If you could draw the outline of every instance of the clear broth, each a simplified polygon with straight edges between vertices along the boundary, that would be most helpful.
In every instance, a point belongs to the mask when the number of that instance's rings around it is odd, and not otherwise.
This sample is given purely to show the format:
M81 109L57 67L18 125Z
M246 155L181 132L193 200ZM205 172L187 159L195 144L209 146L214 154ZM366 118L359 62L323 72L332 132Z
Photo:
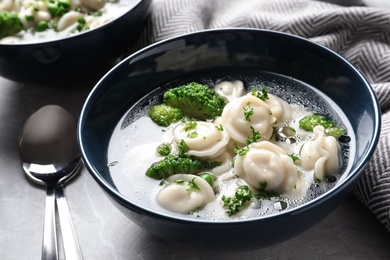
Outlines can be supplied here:
M354 154L355 147L353 130L347 118L340 108L327 96L311 86L297 80L280 75L259 71L241 71L239 72L222 72L206 73L190 76L166 83L142 98L123 116L113 132L108 149L108 162L112 178L119 191L133 203L159 213L195 219L210 221L224 221L245 219L265 216L282 212L302 205L334 188L343 178L353 160L348 157ZM173 125L166 128L156 126L147 116L147 112L150 106L161 102L163 93L170 88L194 81L207 84L212 87L222 81L233 81L241 79L248 93L253 87L265 86L268 92L281 98L290 104L294 104L294 111L299 114L301 110L315 112L331 119L346 130L346 135L338 140L341 148L342 163L340 172L325 182L318 184L311 184L300 192L293 194L283 194L250 206L249 210L244 211L236 216L228 217L224 212L222 207L214 204L219 203L218 198L196 214L183 215L167 211L158 205L155 198L161 187L160 182L150 178L145 175L146 170L153 162L161 160L161 156L156 155L156 147L163 142L171 142L172 138L171 132Z

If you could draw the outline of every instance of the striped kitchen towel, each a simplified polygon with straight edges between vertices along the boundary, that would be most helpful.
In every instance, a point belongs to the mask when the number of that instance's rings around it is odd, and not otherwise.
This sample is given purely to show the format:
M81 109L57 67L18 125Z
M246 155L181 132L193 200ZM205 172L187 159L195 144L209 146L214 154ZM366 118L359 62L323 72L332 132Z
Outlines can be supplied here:
M155 42L171 37L199 30L214 28L239 27L260 28L285 32L308 38L337 52L358 68L366 77L376 91L382 111L382 131L377 150L353 193L363 204L367 206L385 227L390 231L390 95L390 9L383 9L357 6L353 7L344 7L319 1L307 0L244 0L240 1L232 0L155 0L152 5L152 13L134 46L135 50Z

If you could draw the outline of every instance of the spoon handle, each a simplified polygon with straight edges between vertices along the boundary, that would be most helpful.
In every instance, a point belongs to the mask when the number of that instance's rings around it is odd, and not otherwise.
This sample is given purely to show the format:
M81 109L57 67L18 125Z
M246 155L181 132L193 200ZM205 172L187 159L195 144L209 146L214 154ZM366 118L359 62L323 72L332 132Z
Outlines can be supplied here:
M63 185L58 185L56 191L56 197L59 216L61 229L63 240L66 259L78 260L82 260L83 258L81 250L78 241L73 225L67 202L65 198Z
M48 185L47 189L45 205L44 229L43 235L42 256L42 260L49 260L58 259L57 239L56 232L55 209L55 187L49 186Z

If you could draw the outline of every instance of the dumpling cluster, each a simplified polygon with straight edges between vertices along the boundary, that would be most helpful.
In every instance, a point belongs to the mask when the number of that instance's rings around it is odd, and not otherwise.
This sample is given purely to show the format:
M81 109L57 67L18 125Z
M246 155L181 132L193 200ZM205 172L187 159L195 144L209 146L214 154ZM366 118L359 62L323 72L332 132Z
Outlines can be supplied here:
M299 149L300 165L296 165L291 155L273 138L276 126L293 119L290 105L276 96L258 91L244 93L242 81L228 82L224 81L215 87L216 92L230 102L225 106L221 116L211 121L199 121L183 122L176 125L173 130L173 146L178 150L183 141L187 146L186 154L207 160L210 159L220 161L221 165L209 171L215 176L217 185L225 185L224 187L212 187L204 180L194 175L177 174L170 177L166 180L167 185L162 188L157 197L157 202L163 207L171 211L179 213L188 213L204 206L215 199L231 192L223 182L229 178L235 178L255 192L269 191L275 194L292 193L297 186L300 177L299 170L314 172L314 177L322 180L325 175L336 173L340 164L338 155L340 148L335 138L326 135L322 126L314 127L314 140L308 141ZM189 189L187 184L193 181L197 183L199 190ZM214 191L220 192L216 197Z

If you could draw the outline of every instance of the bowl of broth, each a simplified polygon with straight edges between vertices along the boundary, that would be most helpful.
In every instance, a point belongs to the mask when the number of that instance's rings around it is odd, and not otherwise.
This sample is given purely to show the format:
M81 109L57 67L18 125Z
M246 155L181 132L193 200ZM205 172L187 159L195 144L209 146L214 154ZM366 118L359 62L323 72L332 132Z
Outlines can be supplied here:
M4 21L1 26L2 30L0 36L0 75L8 79L19 82L33 84L59 85L70 82L79 82L99 78L118 62L122 56L129 52L131 45L136 38L149 14L151 0L115 0L111 1L91 0L66 0L38 1L16 0L14 1L4 1L0 6L0 16Z
M355 185L374 152L380 133L380 111L374 91L362 74L340 55L312 41L293 35L269 30L239 28L205 30L171 38L149 46L128 57L108 72L93 88L83 107L78 126L78 142L84 164L104 192L129 219L156 236L171 241L222 250L247 250L268 246L288 240L317 224L334 210ZM173 106L167 99L168 93L194 84L208 87L223 104L220 113L207 118L196 117L200 108L185 105L178 110L185 111L181 117L161 126L151 117L150 110L162 104ZM307 130L303 125L314 120L326 122ZM167 148L168 152L161 153L161 147Z

